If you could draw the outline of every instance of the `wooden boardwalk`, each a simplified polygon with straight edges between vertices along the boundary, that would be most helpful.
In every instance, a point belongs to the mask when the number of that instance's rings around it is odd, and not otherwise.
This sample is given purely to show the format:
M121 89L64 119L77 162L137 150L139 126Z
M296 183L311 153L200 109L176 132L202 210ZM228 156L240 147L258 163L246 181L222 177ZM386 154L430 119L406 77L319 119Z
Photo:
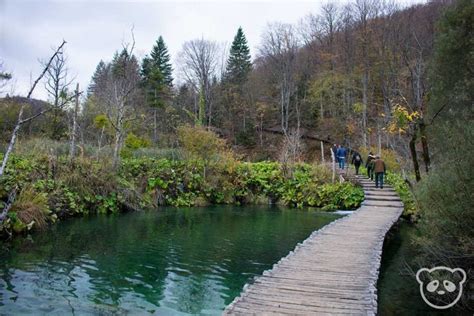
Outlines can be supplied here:
M242 293L224 311L224 315L258 315L277 314L308 315L332 314L373 315L377 314L377 283L383 243L386 234L393 224L397 221L403 210L403 205L397 194L388 186L381 190L375 188L374 183L363 177L357 179L364 188L365 199L361 207L349 215L341 218L314 232L288 255L275 264L272 269L264 272L262 276L256 277L253 283L245 286Z

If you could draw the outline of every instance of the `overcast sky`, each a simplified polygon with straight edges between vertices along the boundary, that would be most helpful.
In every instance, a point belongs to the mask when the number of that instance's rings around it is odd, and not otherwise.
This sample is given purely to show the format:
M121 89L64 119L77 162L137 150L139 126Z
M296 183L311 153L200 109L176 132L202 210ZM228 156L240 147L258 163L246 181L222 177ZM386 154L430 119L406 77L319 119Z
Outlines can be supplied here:
M47 59L64 38L67 42L66 49L70 74L75 75L83 90L88 85L96 66L100 60L109 61L116 50L122 48L122 43L131 41L130 29L133 25L136 42L135 52L140 59L150 51L158 36L162 35L168 47L173 63L184 42L192 39L203 38L230 44L239 26L242 26L250 45L252 57L256 54L262 33L267 23L277 21L289 23L296 23L307 14L319 12L321 1L300 0L258 1L231 1L227 0L213 1L145 1L66 0L60 1L36 0L0 0L0 59L3 63L3 68L13 74L12 86L15 94L25 95L29 89L32 79L36 78L41 70L38 59ZM33 96L45 99L44 85L40 85ZM418 3L424 0L399 0L400 3Z

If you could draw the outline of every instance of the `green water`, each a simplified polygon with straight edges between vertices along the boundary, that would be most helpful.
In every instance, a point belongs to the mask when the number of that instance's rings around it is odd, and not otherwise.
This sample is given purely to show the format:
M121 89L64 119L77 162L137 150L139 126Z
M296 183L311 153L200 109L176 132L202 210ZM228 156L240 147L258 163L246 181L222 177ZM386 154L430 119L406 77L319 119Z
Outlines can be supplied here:
M0 314L43 314L54 315L77 314L153 314L165 315L188 314L217 314L240 293L244 284L271 266L317 229L336 219L339 215L310 211L262 208L211 207L211 208L173 209L108 216L75 219L60 223L48 231L34 234L28 238L19 238L7 249L4 245L0 259Z
M396 229L392 230L387 237L387 241L384 246L380 273L378 283L378 315L405 315L409 316L416 315L462 315L462 313L452 308L444 310L437 310L430 307L424 302L420 294L419 285L415 277L416 271L420 268L414 260L419 253L417 248L413 241L418 233L416 226L405 222L401 222Z

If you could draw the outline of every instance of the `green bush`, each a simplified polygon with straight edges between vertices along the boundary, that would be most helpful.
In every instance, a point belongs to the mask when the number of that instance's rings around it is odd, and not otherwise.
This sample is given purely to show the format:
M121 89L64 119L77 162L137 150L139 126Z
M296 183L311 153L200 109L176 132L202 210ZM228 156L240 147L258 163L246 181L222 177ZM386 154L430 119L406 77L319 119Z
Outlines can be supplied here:
M412 221L416 221L419 216L418 208L415 201L413 194L408 184L405 180L400 174L387 171L386 176L386 182L391 185L398 194L404 204L404 209L403 216L408 218Z

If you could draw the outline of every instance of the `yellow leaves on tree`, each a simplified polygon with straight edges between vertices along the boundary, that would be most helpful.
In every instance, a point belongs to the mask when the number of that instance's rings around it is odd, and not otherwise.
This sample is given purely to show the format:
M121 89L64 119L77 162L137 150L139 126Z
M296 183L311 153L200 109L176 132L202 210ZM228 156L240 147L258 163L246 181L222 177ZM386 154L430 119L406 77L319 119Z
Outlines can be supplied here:
M106 115L104 114L98 114L94 119L94 125L98 128L107 128L109 125L109 121Z
M355 122L353 121L349 121L346 125L346 131L348 135L354 135L357 129L357 126Z
M357 102L353 104L353 110L354 112L359 114L362 113L363 108L363 104L361 102Z
M230 172L235 168L237 160L232 151L227 146L224 140L220 138L213 132L201 126L194 126L186 125L178 128L178 135L181 146L188 157L204 163L204 177L206 177L206 169L212 166L217 165Z
M195 159L200 159L207 163L214 161L225 160L232 156L230 151L227 147L225 141L217 136L214 132L208 130L201 126L194 127L187 125L178 128L178 136L182 147L188 156Z
M420 117L420 113L417 111L411 111L402 105L398 104L393 107L392 112L392 119L387 128L388 132L393 134L398 133L405 133L410 126L412 122L413 122Z

